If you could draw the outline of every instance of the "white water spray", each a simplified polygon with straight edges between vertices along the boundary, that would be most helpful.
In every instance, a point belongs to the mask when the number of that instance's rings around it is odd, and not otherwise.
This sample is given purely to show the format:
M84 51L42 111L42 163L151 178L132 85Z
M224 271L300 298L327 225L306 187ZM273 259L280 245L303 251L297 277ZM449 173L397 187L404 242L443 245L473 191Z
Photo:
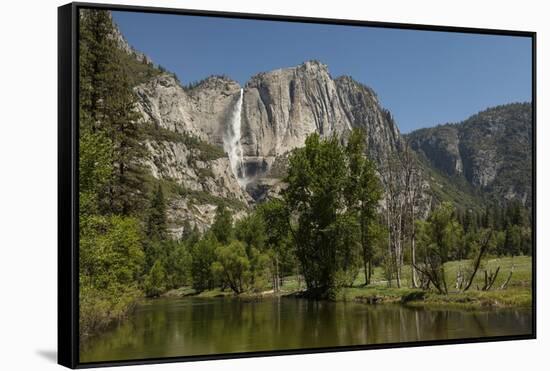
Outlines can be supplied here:
M247 180L243 158L243 152L240 140L241 140L241 115L243 99L243 89L240 89L240 95L231 113L229 125L227 126L224 137L224 150L228 154L232 171L241 187L245 188L248 182Z

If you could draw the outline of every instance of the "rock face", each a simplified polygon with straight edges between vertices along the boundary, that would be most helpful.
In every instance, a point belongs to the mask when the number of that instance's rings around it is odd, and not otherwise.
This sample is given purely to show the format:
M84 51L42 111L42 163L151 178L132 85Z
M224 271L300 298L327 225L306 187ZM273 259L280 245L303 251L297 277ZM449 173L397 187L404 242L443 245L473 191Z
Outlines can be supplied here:
M491 108L477 114L460 123L443 125L432 128L418 130L408 135L410 145L433 166L449 176L463 178L476 189L498 202L506 200L520 200L524 205L531 206L532 191L532 108L530 103L515 103Z
M183 191L172 198L169 207L169 218L173 235L181 234L181 225L186 221L202 230L206 229L213 221L216 207L222 203L231 207L236 217L244 215L243 211L253 200L240 185L231 170L229 159L223 152L223 140L228 114L235 103L235 97L241 89L236 82L220 77L211 77L201 82L191 89L184 89L172 74L161 74L134 89L138 98L137 110L142 114L144 122L156 126L156 130L174 133L168 140L163 136L149 139L146 144L151 155L147 163L154 177L177 183Z
M223 136L228 115L240 90L240 86L234 81L220 77L209 77L191 89L184 89L172 74L162 74L139 86L135 90L139 99L138 108L146 120L154 123L163 128L180 133L185 133L195 136L200 139L216 145L223 145Z
M296 67L281 69L256 75L246 85L244 89L243 128L243 144L245 156L266 158L279 156L297 147L303 146L306 138L310 134L316 132L323 136L335 135L344 137L355 127L364 128L369 139L369 149L379 157L385 151L395 149L400 141L399 132L388 113L382 109L373 91L348 77L332 78L326 65L316 61L309 61Z
M278 182L281 178L271 169L274 163L293 149L304 145L306 137L315 131L322 136L336 135L345 138L354 127L361 127L367 132L369 152L379 163L390 152L401 146L400 134L389 113L381 107L375 94L372 90L348 77L332 78L326 65L315 61L309 61L296 67L281 69L255 75L244 85L240 120L243 173L248 194L256 200L264 199L270 191L281 186ZM170 74L163 74L135 88L139 101L138 108L145 120L171 131L189 134L213 145L222 146L229 129L231 112L238 103L241 89L238 83L225 77L215 76L206 79L189 88L183 88ZM234 192L236 198L242 200L247 198L226 179L227 191ZM160 162L163 155L153 152ZM176 179L182 178L172 172L170 176Z

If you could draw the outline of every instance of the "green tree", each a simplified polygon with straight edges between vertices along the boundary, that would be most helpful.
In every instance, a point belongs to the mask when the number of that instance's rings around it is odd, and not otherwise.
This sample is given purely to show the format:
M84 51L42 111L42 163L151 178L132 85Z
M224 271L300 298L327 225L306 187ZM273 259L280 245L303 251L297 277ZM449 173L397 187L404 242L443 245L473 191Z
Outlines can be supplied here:
M166 203L161 185L159 183L152 195L146 220L146 233L150 239L161 240L166 240L167 235Z
M334 282L333 286L337 288L343 286L352 286L358 274L361 260L361 247L360 242L357 237L360 235L360 227L355 214L350 213L346 213L337 216L335 222L329 225L327 229L326 237L330 238L329 243L336 252L334 264L336 268L334 275Z
M258 213L253 212L235 223L234 234L236 239L244 243L248 253L253 248L263 251L265 249L266 239L266 226L264 221Z
M230 244L217 247L216 252L216 260L212 264L212 272L219 277L222 282L223 282L237 294L241 293L248 289L252 279L252 275L251 264L246 251L245 245L239 241L232 241Z
M344 194L347 208L355 214L358 220L359 224L360 245L362 253L363 267L365 275L365 285L369 285L372 274L372 260L374 255L373 236L369 231L369 227L377 216L377 207L382 195L381 185L377 175L375 164L365 156L366 148L365 144L366 140L364 131L359 129L354 129L349 137L345 152L347 156L348 169L349 173L347 179Z
M142 242L143 238L138 220L130 217L112 216L82 215L80 219L79 276L80 298L80 335L85 337L107 326L110 322L122 318L133 306L141 293L137 284L143 271L144 257Z
M169 261L170 261L169 268L170 266L170 283L173 288L181 287L187 285L191 282L191 255L189 249L186 244L182 243L176 243L172 254Z
M166 273L164 269L163 265L159 259L153 265L150 271L146 277L144 285L145 287L145 294L149 297L158 297L161 293L165 291L166 287Z
M141 144L142 134L138 123L139 114L135 109L136 97L132 89L128 72L121 59L121 54L113 37L114 27L109 11L100 10L85 10L81 18L80 27L80 59L79 63L80 85L79 95L80 113L80 124L82 136L90 133L103 135L108 139L111 164L111 175L108 180L106 197L102 199L103 213L113 213L130 215L142 208L145 198L142 160L146 155L146 150Z
M336 137L321 140L318 134L312 134L306 139L305 147L293 150L289 158L288 174L285 180L288 186L284 193L285 202L297 225L292 233L296 246L296 251L308 289L313 296L333 296L340 284L337 276L347 268L338 257L343 256L351 257L358 255L353 250L357 249L357 244L346 245L334 243L345 233L358 229L341 222L341 215L346 212L345 191L347 184L346 156L342 146ZM358 224L356 218L346 217L347 222ZM350 240L359 240L358 236L350 236ZM341 230L345 227L346 231Z
M82 128L80 135L79 148L79 211L81 216L99 214L106 210L108 206L105 201L108 196L108 186L111 182L113 173L112 158L113 154L111 150L112 146L111 142L107 136L101 132L94 133L88 128Z
M272 270L273 275L272 280L272 286L275 291L279 291L283 283L281 278L287 275L291 275L297 273L295 268L297 264L295 253L292 242L289 217L288 211L283 201L279 199L272 199L259 205L256 212L261 216L265 229L265 244L267 249L267 253L271 259Z
M231 214L229 210L223 205L219 205L216 210L216 214L212 225L210 230L218 241L218 242L222 244L226 244L232 239L233 235L233 223Z
M423 262L417 267L419 271L426 275L430 281L440 293L447 294L448 290L445 274L444 264L449 260L454 248L460 244L463 232L462 227L456 218L453 206L449 203L445 202L438 206L430 215L426 221L417 221L417 227L419 238L420 256Z
M509 225L505 232L504 251L509 255L515 256L520 254L522 250L522 230L520 226L516 225Z
M253 287L257 288L265 285L265 279L266 260L269 260L266 242L266 225L260 214L255 211L238 221L235 225L234 232L235 238L244 244L247 257L250 261L251 279L250 283ZM261 279L257 283L256 279Z
M215 236L211 233L206 233L191 249L191 269L192 285L195 290L202 291L213 288L215 283L211 268L216 259L216 249L219 244Z

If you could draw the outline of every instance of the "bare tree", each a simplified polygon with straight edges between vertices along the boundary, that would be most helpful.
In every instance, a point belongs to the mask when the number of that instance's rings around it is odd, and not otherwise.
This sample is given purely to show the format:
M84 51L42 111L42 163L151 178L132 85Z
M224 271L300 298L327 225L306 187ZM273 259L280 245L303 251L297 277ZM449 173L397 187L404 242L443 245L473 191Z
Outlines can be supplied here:
M401 159L396 155L391 155L387 157L386 166L386 198L388 237L388 253L394 264L396 282L397 288L401 287L402 270L403 262L403 229L404 225L403 220L404 213L406 209L406 199L403 172L402 173Z
M489 245L493 232L492 230L488 230L482 238L482 242L481 242L479 251L473 263L473 268L471 274L466 282L467 282L462 291L464 292L468 290L472 284L476 274L478 270L482 259L488 249ZM498 269L497 272L498 275Z
M408 233L411 251L411 286L415 288L419 287L418 273L415 267L416 265L416 238L415 221L417 217L419 203L421 199L422 185L422 177L420 168L417 159L409 145L407 144L401 156L401 162L403 173L404 192L407 211Z

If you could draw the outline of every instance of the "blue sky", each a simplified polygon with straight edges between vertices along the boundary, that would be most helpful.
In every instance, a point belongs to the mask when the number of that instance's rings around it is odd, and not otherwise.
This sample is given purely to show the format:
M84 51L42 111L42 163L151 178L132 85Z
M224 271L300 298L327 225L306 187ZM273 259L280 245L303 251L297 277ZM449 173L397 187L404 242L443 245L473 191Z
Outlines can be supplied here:
M402 132L449 122L458 122L479 111L491 106L518 101L531 101L531 39L523 37L480 35L350 26L311 24L128 12L113 12L114 19L130 44L151 57L153 61L176 73L183 83L199 80L213 74L225 74L243 84L256 73L283 67L295 66L307 60L316 59L328 65L332 76L348 75L372 88L376 91L383 106L392 112Z

